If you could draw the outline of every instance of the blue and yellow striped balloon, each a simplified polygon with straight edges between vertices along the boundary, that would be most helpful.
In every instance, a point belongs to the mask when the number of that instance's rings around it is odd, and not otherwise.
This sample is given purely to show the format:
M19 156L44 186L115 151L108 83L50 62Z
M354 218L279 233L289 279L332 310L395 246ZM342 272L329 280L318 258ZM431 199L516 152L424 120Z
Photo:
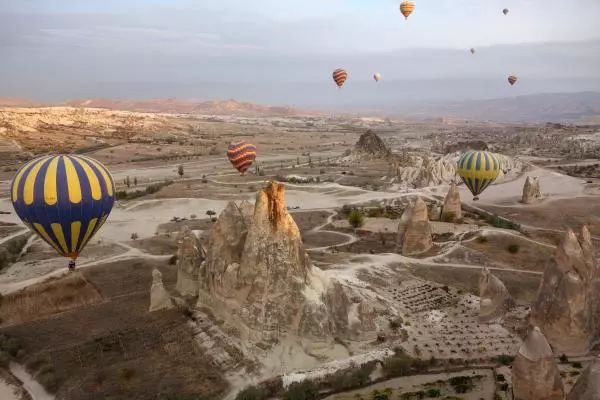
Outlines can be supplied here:
M115 199L115 189L113 180L107 169L97 161L81 155L58 155L40 157L25 164L17 173L11 185L11 197L14 208L20 219L60 254L75 260L89 241L105 222L113 206Z
M498 176L501 168L498 158L492 153L485 151L476 151L470 150L461 155L457 164L457 172L474 196L474 200L478 200L477 196L483 192L489 185L493 183Z

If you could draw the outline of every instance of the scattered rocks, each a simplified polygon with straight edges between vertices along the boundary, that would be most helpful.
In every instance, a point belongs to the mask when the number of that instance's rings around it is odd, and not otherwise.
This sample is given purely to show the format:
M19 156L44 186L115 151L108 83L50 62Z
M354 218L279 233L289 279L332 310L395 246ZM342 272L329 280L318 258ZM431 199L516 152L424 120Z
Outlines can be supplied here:
M169 309L174 307L170 296L163 285L161 272L157 268L152 271L153 281L150 292L150 301L149 312L159 311L160 310Z
M515 400L563 400L565 395L564 389L559 370L548 342L538 327L534 327L530 331L524 342L518 352L512 366L513 395Z

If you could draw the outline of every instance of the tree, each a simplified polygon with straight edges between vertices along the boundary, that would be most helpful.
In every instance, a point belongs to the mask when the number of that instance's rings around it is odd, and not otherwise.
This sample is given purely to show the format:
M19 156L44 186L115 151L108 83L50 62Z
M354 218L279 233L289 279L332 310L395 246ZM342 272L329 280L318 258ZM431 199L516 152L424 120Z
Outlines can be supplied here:
M134 233L131 234L131 239L133 240L137 240L139 236L138 235L138 234L134 232Z
M134 177L133 184L134 182L134 186L137 186L138 185L138 181L137 177Z
M362 214L359 210L355 209L353 209L350 213L348 217L348 221L349 223L354 229L355 230L363 225L364 221L363 215Z
M125 180L125 183L128 188L132 185L131 184L130 178L128 175Z
M213 221L215 220L213 216L216 215L216 212L212 210L208 210L207 212L206 210L206 213L209 217L211 220L211 221L215 222Z
M183 165L179 165L178 167L178 171L177 171L179 176L182 178L183 178L184 173L184 169Z

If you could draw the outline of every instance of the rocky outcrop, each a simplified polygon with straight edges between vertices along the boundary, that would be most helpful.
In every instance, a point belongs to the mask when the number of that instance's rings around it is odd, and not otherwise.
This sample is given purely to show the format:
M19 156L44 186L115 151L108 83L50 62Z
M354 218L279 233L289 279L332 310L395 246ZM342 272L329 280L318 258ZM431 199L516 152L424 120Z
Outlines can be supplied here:
M401 219L400 224L407 220L404 231L402 235L402 254L406 256L411 256L420 254L429 250L433 245L431 230L428 217L428 209L426 203L419 197L412 207L410 207L409 213L405 218L406 210Z
M178 241L177 262L177 271L178 269L176 289L181 295L188 296L198 296L199 278L201 274L201 269L204 268L205 255L201 245L196 235L190 231L186 225L180 233Z
M381 138L375 133L371 130L368 130L367 132L361 135L358 141L355 145L352 153L357 156L371 158L378 158L385 159L391 156L391 152Z
M238 206L232 202L223 211L214 225L208 241L206 266L200 278L198 306L207 306L235 327L248 340L274 344L281 335L293 334L305 338L314 343L332 341L334 336L355 337L353 321L349 319L353 303L349 301L352 296L348 288L333 280L313 266L304 248L298 227L286 209L284 184L270 182L257 196L254 207L245 202ZM366 320L372 317L373 312L360 316L361 327L371 327Z
M567 400L596 400L600 399L600 358L597 358L586 367L568 395Z
M460 194L458 190L455 182L453 181L445 198L441 216L441 221L448 222L459 222L462 218L462 212Z
M523 189L522 199L522 203L527 204L531 204L535 202L540 200L542 197L540 189L540 185L538 177L530 177L528 176L525 182Z
M538 292L537 299L533 307L531 318L532 323L540 327L556 351L562 353L575 355L587 353L598 338L600 294L597 289L599 276L598 265L594 257L590 234L587 228L583 227L579 240L572 230L568 230L556 251L553 261L546 268Z
M512 365L513 396L515 400L563 400L565 395L564 390L563 383L555 360L552 351L548 342L538 327L534 327L530 331L522 345Z
M506 313L514 304L514 302L510 294L501 280L490 272L486 267L484 267L479 280L480 306L479 320L482 322L495 322L502 318Z
M150 292L150 301L149 312L159 311L160 310L169 309L174 307L171 298L169 294L166 290L163 284L162 279L162 275L160 271L155 268L152 273L153 280Z
M398 252L402 252L402 247L404 240L405 234L412 215L414 204L413 202L410 202L403 212L400 218L397 232L396 247Z

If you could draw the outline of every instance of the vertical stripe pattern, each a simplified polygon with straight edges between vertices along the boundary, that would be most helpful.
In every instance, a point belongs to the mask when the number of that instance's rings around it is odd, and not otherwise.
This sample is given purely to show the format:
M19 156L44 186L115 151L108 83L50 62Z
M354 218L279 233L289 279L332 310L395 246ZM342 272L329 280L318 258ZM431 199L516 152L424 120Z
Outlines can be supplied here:
M76 155L58 155L41 157L26 163L17 173L11 185L11 198L15 211L24 223L63 256L76 258L109 215L115 200L115 191L113 179L108 171L101 163L88 157Z
M474 151L470 150L462 154L457 163L457 172L465 184L475 197L485 190L498 177L500 170L500 164L496 156L492 153L484 151Z

